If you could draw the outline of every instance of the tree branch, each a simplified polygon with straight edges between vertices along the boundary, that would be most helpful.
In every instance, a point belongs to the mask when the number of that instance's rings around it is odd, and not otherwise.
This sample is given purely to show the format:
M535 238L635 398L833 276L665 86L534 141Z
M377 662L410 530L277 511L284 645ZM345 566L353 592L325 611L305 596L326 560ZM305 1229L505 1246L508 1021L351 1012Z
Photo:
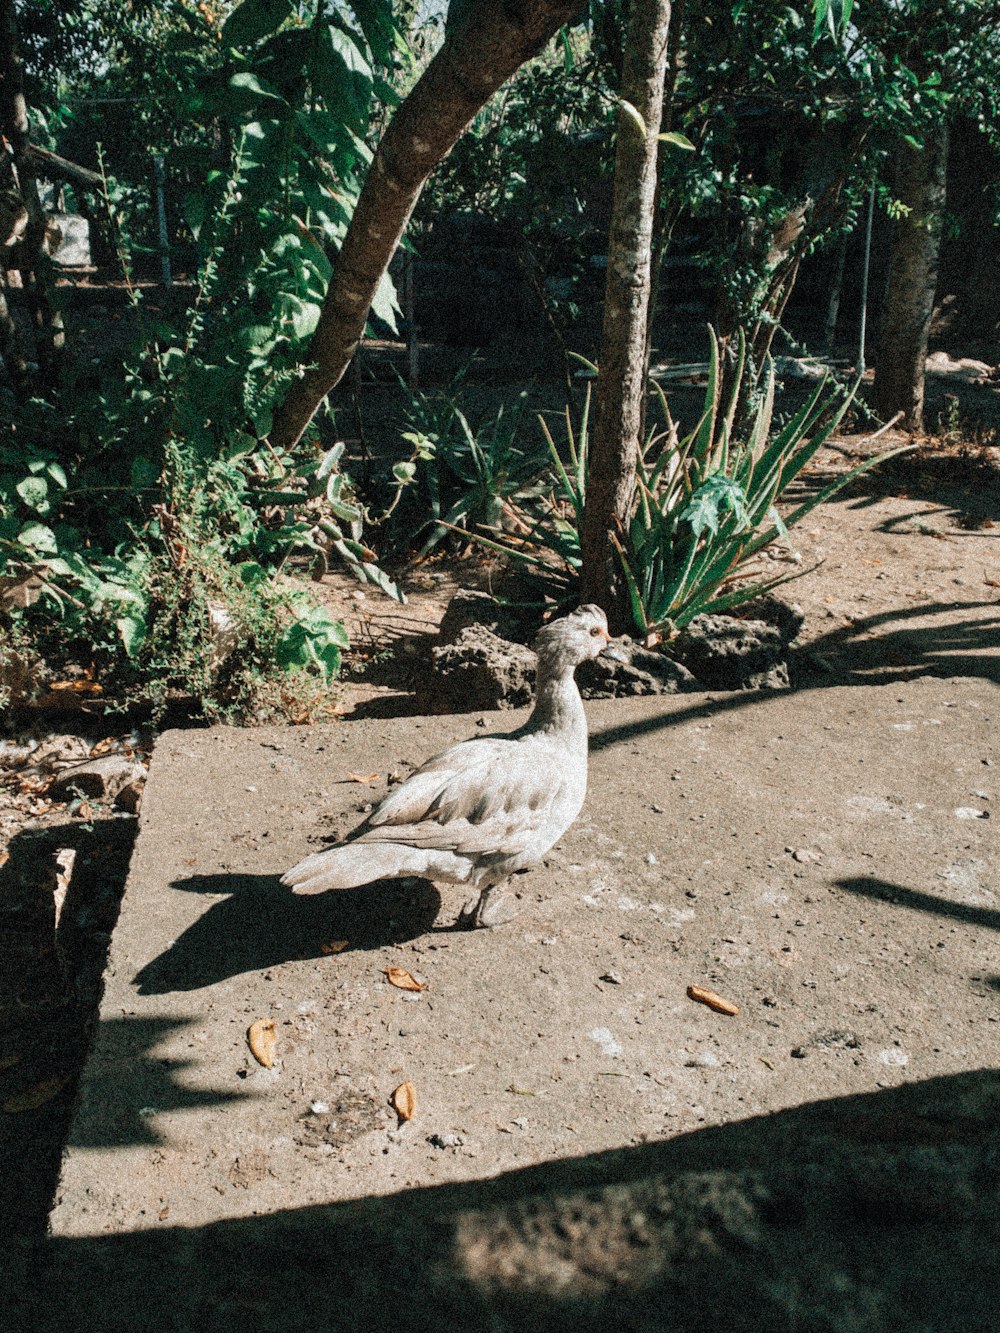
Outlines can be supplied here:
M342 378L363 336L367 316L378 285L396 249L425 182L489 98L582 7L581 0L475 0L390 122L374 158L338 257L317 328L310 343L308 357L312 364L292 386L276 413L270 439L276 447L287 448L298 440L324 397Z

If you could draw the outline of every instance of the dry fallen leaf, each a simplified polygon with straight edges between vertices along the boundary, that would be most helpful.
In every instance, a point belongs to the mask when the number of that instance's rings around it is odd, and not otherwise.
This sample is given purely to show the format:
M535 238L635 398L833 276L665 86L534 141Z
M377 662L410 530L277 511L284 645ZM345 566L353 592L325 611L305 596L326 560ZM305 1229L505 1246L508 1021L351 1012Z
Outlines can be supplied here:
M70 681L53 681L48 688L50 692L86 695L98 695L103 693L103 686L93 680L79 679Z
M365 774L361 774L353 772L348 772L346 776L346 780L361 784L367 784L377 782L381 774L376 772Z
M93 816L93 810L89 802L82 800L74 813L79 818L83 820L90 820Z
M707 988L692 984L687 987L687 994L689 998L706 1005L717 1012L731 1016L739 1015L740 1010L738 1005Z
M400 989L411 991L424 991L427 987L427 983L420 981L409 971L400 967L391 966L384 969L384 973L391 985Z
M276 1023L271 1019L256 1019L248 1030L247 1040L250 1051L259 1064L266 1068L272 1068L275 1062L274 1058L277 1044Z
M349 941L344 939L336 939L320 945L321 952L325 955L333 955L338 954L346 949L349 945Z
M3 1112L7 1114L18 1114L39 1108L59 1094L69 1081L69 1075L61 1075L44 1080L4 1101L2 1105Z
M0 850L0 868L10 859L10 853L8 849Z
M391 1095L390 1102L401 1123L407 1122L413 1118L416 1108L416 1094L413 1084L408 1081L398 1086Z

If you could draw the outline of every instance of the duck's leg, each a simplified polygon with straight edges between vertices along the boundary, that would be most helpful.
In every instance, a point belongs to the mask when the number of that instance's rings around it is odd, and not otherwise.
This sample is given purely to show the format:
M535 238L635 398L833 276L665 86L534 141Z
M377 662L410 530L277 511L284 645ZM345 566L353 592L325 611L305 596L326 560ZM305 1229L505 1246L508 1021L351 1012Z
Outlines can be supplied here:
M501 892L503 881L483 887L477 898L470 899L465 905L460 913L456 924L462 929L490 928L507 923L518 915L518 909L512 899Z

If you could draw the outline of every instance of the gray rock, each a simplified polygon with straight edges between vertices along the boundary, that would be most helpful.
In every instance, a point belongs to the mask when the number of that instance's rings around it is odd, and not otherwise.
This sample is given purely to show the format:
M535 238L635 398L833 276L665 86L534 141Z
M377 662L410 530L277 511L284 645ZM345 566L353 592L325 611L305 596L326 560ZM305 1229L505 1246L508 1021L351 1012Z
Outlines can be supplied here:
M143 765L122 755L110 754L78 764L63 769L49 787L49 795L56 800L72 799L76 794L97 799L112 799L126 787L143 779L145 775Z
M464 629L475 626L487 629L499 638L524 644L530 642L541 623L541 617L535 608L524 609L501 604L487 593L475 590L461 589L453 596L446 609L439 628L438 645L453 644Z
M507 641L480 625L469 625L459 631L454 641L432 649L432 679L429 689L431 697L427 702L432 712L462 712L480 709L515 708L530 704L534 696L535 654L524 645Z
M606 658L599 658L583 664L577 671L577 679L584 699L598 699L645 695L672 694L697 688L697 682L688 668L663 654L646 649L624 636L614 643L628 658L628 662L619 662Z
M756 619L742 619L721 615L701 615L692 620L677 642L676 649L679 660L692 672L702 686L709 689L730 690L766 688L788 689L791 681L787 657L789 639L779 626Z

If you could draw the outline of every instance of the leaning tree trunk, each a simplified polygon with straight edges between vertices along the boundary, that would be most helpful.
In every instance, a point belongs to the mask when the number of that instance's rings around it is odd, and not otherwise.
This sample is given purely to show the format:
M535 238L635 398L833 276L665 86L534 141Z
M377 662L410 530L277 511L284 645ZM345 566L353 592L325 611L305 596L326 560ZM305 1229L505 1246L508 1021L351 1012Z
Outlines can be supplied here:
M658 149L663 103L671 9L670 0L633 0L623 61L621 95L641 115L646 131L639 130L631 114L620 108L599 375L581 539L585 598L605 608L616 630L628 627L627 601L612 540L627 524L635 486L635 470L643 430L648 371L647 323L649 317Z
M394 115L375 154L337 260L318 324L305 355L310 364L301 378L295 381L276 413L270 439L277 447L289 447L298 440L321 402L343 376L361 340L375 290L396 249L425 181L489 98L582 7L582 0L472 0L417 84Z
M900 145L895 190L898 200L910 210L897 222L890 261L875 379L875 407L885 421L902 411L904 427L911 431L923 430L924 380L929 331L936 286L941 229L945 198L948 133L946 125L927 134L922 151L904 143Z

